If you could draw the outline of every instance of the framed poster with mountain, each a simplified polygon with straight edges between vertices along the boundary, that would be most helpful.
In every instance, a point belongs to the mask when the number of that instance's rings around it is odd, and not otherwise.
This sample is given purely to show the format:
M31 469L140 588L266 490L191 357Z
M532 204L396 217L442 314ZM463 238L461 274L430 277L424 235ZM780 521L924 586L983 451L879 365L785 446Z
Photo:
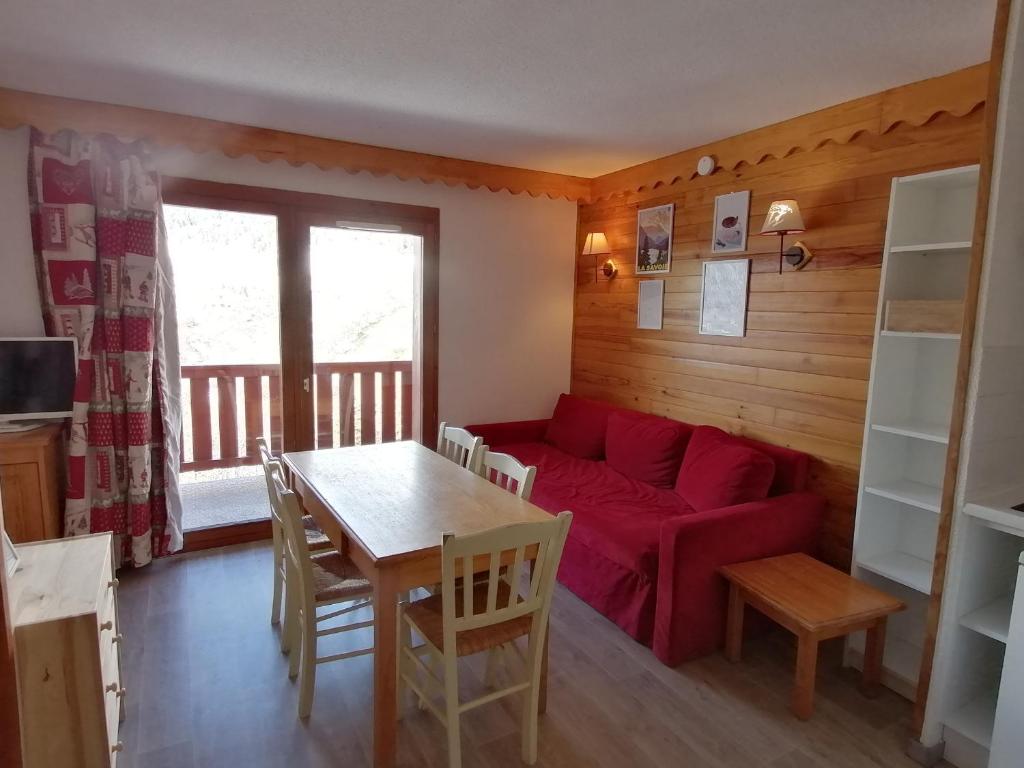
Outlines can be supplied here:
M661 274L670 272L673 226L674 203L638 210L636 262L635 270L637 274Z

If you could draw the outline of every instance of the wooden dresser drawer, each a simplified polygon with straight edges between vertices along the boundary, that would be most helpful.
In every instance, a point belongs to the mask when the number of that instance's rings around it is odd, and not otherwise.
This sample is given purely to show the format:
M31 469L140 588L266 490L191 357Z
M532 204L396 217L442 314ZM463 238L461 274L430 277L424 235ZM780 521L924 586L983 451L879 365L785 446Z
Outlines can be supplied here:
M102 768L117 764L118 733L124 689L121 674L117 614L117 588L112 573L110 533L20 546L18 550L22 566L11 581L11 599L18 667L18 685L21 702L25 768Z

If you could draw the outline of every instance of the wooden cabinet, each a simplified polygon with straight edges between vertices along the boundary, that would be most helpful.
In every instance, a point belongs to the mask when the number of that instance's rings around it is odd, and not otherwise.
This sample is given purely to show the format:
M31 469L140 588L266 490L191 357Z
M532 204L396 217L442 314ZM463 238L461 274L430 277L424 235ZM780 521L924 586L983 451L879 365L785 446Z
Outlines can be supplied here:
M63 476L62 424L55 423L24 432L0 434L0 490L3 500L7 533L15 543L21 543L59 538L63 530L63 510L60 480Z
M25 768L97 768L114 765L121 748L117 732L124 708L116 598L117 583L113 576L112 535L104 533L55 541L39 542L18 546L19 568L9 583L17 665Z

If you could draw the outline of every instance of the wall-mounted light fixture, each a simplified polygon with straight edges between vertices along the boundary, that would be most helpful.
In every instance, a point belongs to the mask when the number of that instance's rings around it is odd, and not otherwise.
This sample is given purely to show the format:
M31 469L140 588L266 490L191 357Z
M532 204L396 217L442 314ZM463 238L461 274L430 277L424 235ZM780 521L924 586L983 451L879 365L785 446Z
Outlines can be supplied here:
M798 241L787 249L783 248L786 234L801 233L805 231L805 227L799 207L795 199L773 201L759 234L764 235L779 235L779 274L782 270L783 259L797 270L802 269L813 257L811 251L802 243Z
M593 232L588 234L582 252L582 256L596 256L607 255L612 253L604 233L600 232ZM612 261L609 259L604 261L600 268L600 272L607 278L612 278L617 274L617 270Z

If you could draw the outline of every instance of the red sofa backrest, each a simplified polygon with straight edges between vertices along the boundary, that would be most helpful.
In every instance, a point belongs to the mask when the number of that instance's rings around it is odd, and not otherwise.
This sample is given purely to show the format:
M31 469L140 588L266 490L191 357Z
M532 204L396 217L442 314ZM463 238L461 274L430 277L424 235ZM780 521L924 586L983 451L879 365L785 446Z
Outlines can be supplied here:
M586 399L570 394L561 394L544 440L580 458L604 459L604 443L607 430L607 419L612 412L643 413L608 403ZM769 495L773 496L805 490L808 478L810 458L807 454L791 449L741 436L734 435L735 439L769 456L774 460L776 469ZM694 425L686 424L693 430Z

